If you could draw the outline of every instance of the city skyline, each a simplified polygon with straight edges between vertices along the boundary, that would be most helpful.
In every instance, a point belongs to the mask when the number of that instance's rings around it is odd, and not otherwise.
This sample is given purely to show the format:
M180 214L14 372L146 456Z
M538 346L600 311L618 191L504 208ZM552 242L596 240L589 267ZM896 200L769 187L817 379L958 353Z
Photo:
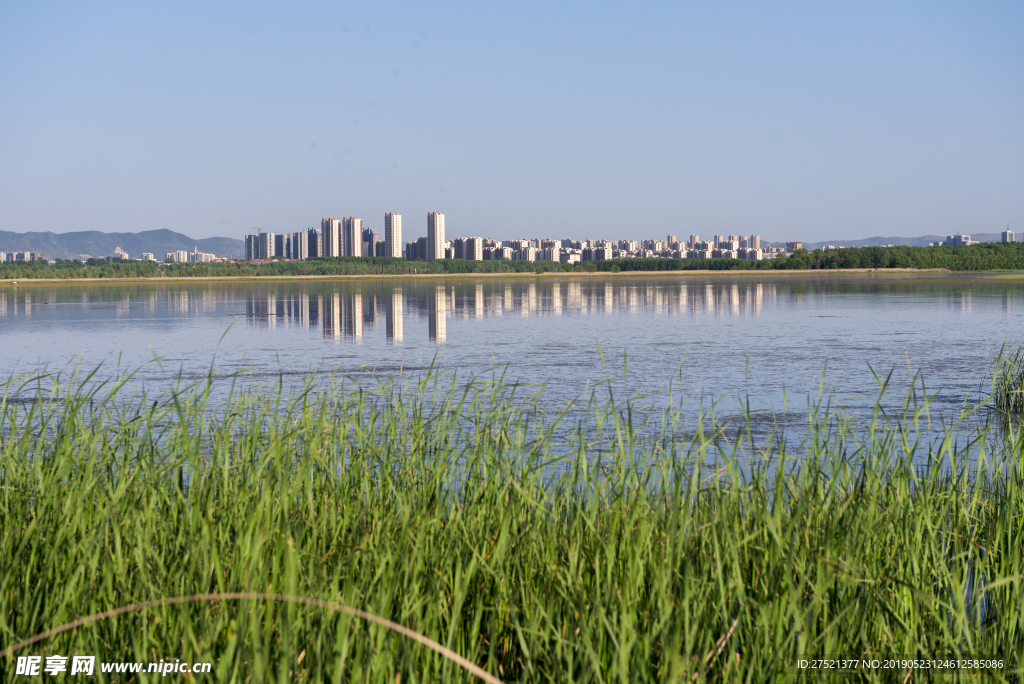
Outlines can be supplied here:
M376 216L381 205L408 217L443 204L448 221L472 234L516 239L527 217L535 234L637 239L669 233L759 233L765 240L843 240L868 236L995 232L1024 223L1024 170L1017 161L1024 155L1021 31L1024 7L1014 3L943 5L912 3L845 6L801 3L751 5L533 6L532 11L488 6L260 6L248 8L144 5L126 13L102 4L51 13L41 6L9 3L0 8L0 64L7 104L0 113L0 183L6 190L0 210L0 231L53 230L53 216L73 216L75 229L117 232L164 227L200 238L241 233L257 224L280 233L345 203L351 216Z

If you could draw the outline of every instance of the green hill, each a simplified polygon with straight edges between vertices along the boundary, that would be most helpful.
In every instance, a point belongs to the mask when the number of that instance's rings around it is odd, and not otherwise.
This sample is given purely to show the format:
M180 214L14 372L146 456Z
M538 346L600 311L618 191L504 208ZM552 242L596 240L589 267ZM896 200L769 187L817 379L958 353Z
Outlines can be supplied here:
M197 247L200 251L233 257L243 249L243 241L239 239L220 237L197 239L166 229L160 229L135 233L108 233L97 231L70 232L66 233L38 232L19 233L0 231L0 251L38 250L44 257L53 258L64 257L75 258L80 255L101 256L111 255L118 246L132 258L137 260L143 252L151 252L161 261L167 252L179 250L193 251Z

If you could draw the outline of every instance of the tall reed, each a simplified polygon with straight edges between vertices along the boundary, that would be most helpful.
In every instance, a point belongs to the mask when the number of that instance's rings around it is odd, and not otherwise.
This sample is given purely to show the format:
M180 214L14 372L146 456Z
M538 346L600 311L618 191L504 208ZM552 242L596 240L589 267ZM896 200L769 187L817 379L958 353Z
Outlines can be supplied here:
M595 682L794 681L799 659L828 655L917 658L982 656L1002 658L1004 670L984 672L984 681L1020 681L1024 606L1022 436L1014 424L984 429L965 441L956 428L931 423L927 404L908 404L898 420L879 411L864 425L822 407L811 407L808 432L797 441L743 436L706 417L686 430L682 407L643 417L635 405L595 394L581 418L546 414L538 400L524 401L502 383L445 384L435 376L414 385L369 391L315 383L292 395L278 387L222 392L209 382L157 397L129 393L120 382L102 390L42 377L8 386L0 416L0 647L77 618L139 601L213 592L268 592L339 602L391 620L439 642L506 681ZM31 646L0 663L5 679L13 681L15 655L94 654L107 661L210 660L218 682L469 682L473 677L432 651L374 624L307 605L243 599L164 606L91 624ZM860 681L904 681L904 671L857 674ZM976 682L979 672L948 675Z

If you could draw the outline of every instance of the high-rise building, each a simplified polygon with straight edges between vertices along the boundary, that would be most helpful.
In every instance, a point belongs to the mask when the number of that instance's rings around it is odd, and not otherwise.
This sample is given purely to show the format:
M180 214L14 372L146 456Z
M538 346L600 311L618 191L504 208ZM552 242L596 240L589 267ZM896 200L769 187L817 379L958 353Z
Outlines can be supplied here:
M385 213L384 233L385 255L391 257L402 257L402 241L401 215L393 213Z
M429 212L428 215L426 261L443 259L445 256L445 229L444 214L437 212Z
M321 222L321 247L322 251L320 256L333 257L338 257L343 255L341 240L341 221L333 218L324 218Z
M275 237L275 255L279 257L289 258L290 246L288 243L289 239L289 234L277 234Z
M274 233L259 233L258 237L259 253L257 259L266 260L276 256L275 248L276 244Z
M688 245L691 249L695 249L700 241L700 235L690 234Z
M244 236L245 249L244 247L245 260L248 261L258 258L258 235L252 234L248 234Z
M760 240L760 236L756 234L752 234L749 240L748 247L752 249L761 249Z
M668 234L666 238L666 242L670 244L670 245L678 242L678 239L676 235L672 234Z
M1015 232L1008 230L1001 232L1001 242L1006 243L1015 242Z
M319 230L314 227L312 227L307 230L307 247L308 257L318 257L323 256L322 247L322 236Z
M376 256L377 246L379 239L375 228L371 226L362 231L363 251L363 256Z
M343 256L350 257L359 257L363 256L362 245L363 239L362 220L355 217L345 217L343 220L342 232L343 230Z
M289 258L293 259L304 260L309 257L308 243L309 245L308 234L304 231L299 231L291 234L290 245L291 249Z

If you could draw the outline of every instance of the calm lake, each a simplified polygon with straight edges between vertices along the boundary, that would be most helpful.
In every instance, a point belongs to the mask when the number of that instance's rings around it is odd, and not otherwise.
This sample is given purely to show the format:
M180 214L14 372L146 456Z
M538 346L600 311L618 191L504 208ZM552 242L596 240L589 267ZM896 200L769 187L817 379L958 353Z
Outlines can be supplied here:
M220 372L247 370L251 379L299 383L311 369L344 374L363 382L393 376L416 378L431 366L466 379L504 372L510 380L547 384L548 397L573 398L608 378L617 394L654 393L694 394L693 402L718 398L724 411L733 411L743 402L755 408L802 410L823 384L843 407L871 407L880 390L875 374L892 376L893 400L898 402L918 371L938 404L950 410L987 388L993 354L1019 342L1024 326L1024 281L985 275L966 276L680 277L580 277L184 282L157 283L37 284L4 287L0 294L0 339L5 377L42 369L61 371L103 364L101 375L109 376L121 369L141 369L136 381L155 387L205 377L211 367Z

